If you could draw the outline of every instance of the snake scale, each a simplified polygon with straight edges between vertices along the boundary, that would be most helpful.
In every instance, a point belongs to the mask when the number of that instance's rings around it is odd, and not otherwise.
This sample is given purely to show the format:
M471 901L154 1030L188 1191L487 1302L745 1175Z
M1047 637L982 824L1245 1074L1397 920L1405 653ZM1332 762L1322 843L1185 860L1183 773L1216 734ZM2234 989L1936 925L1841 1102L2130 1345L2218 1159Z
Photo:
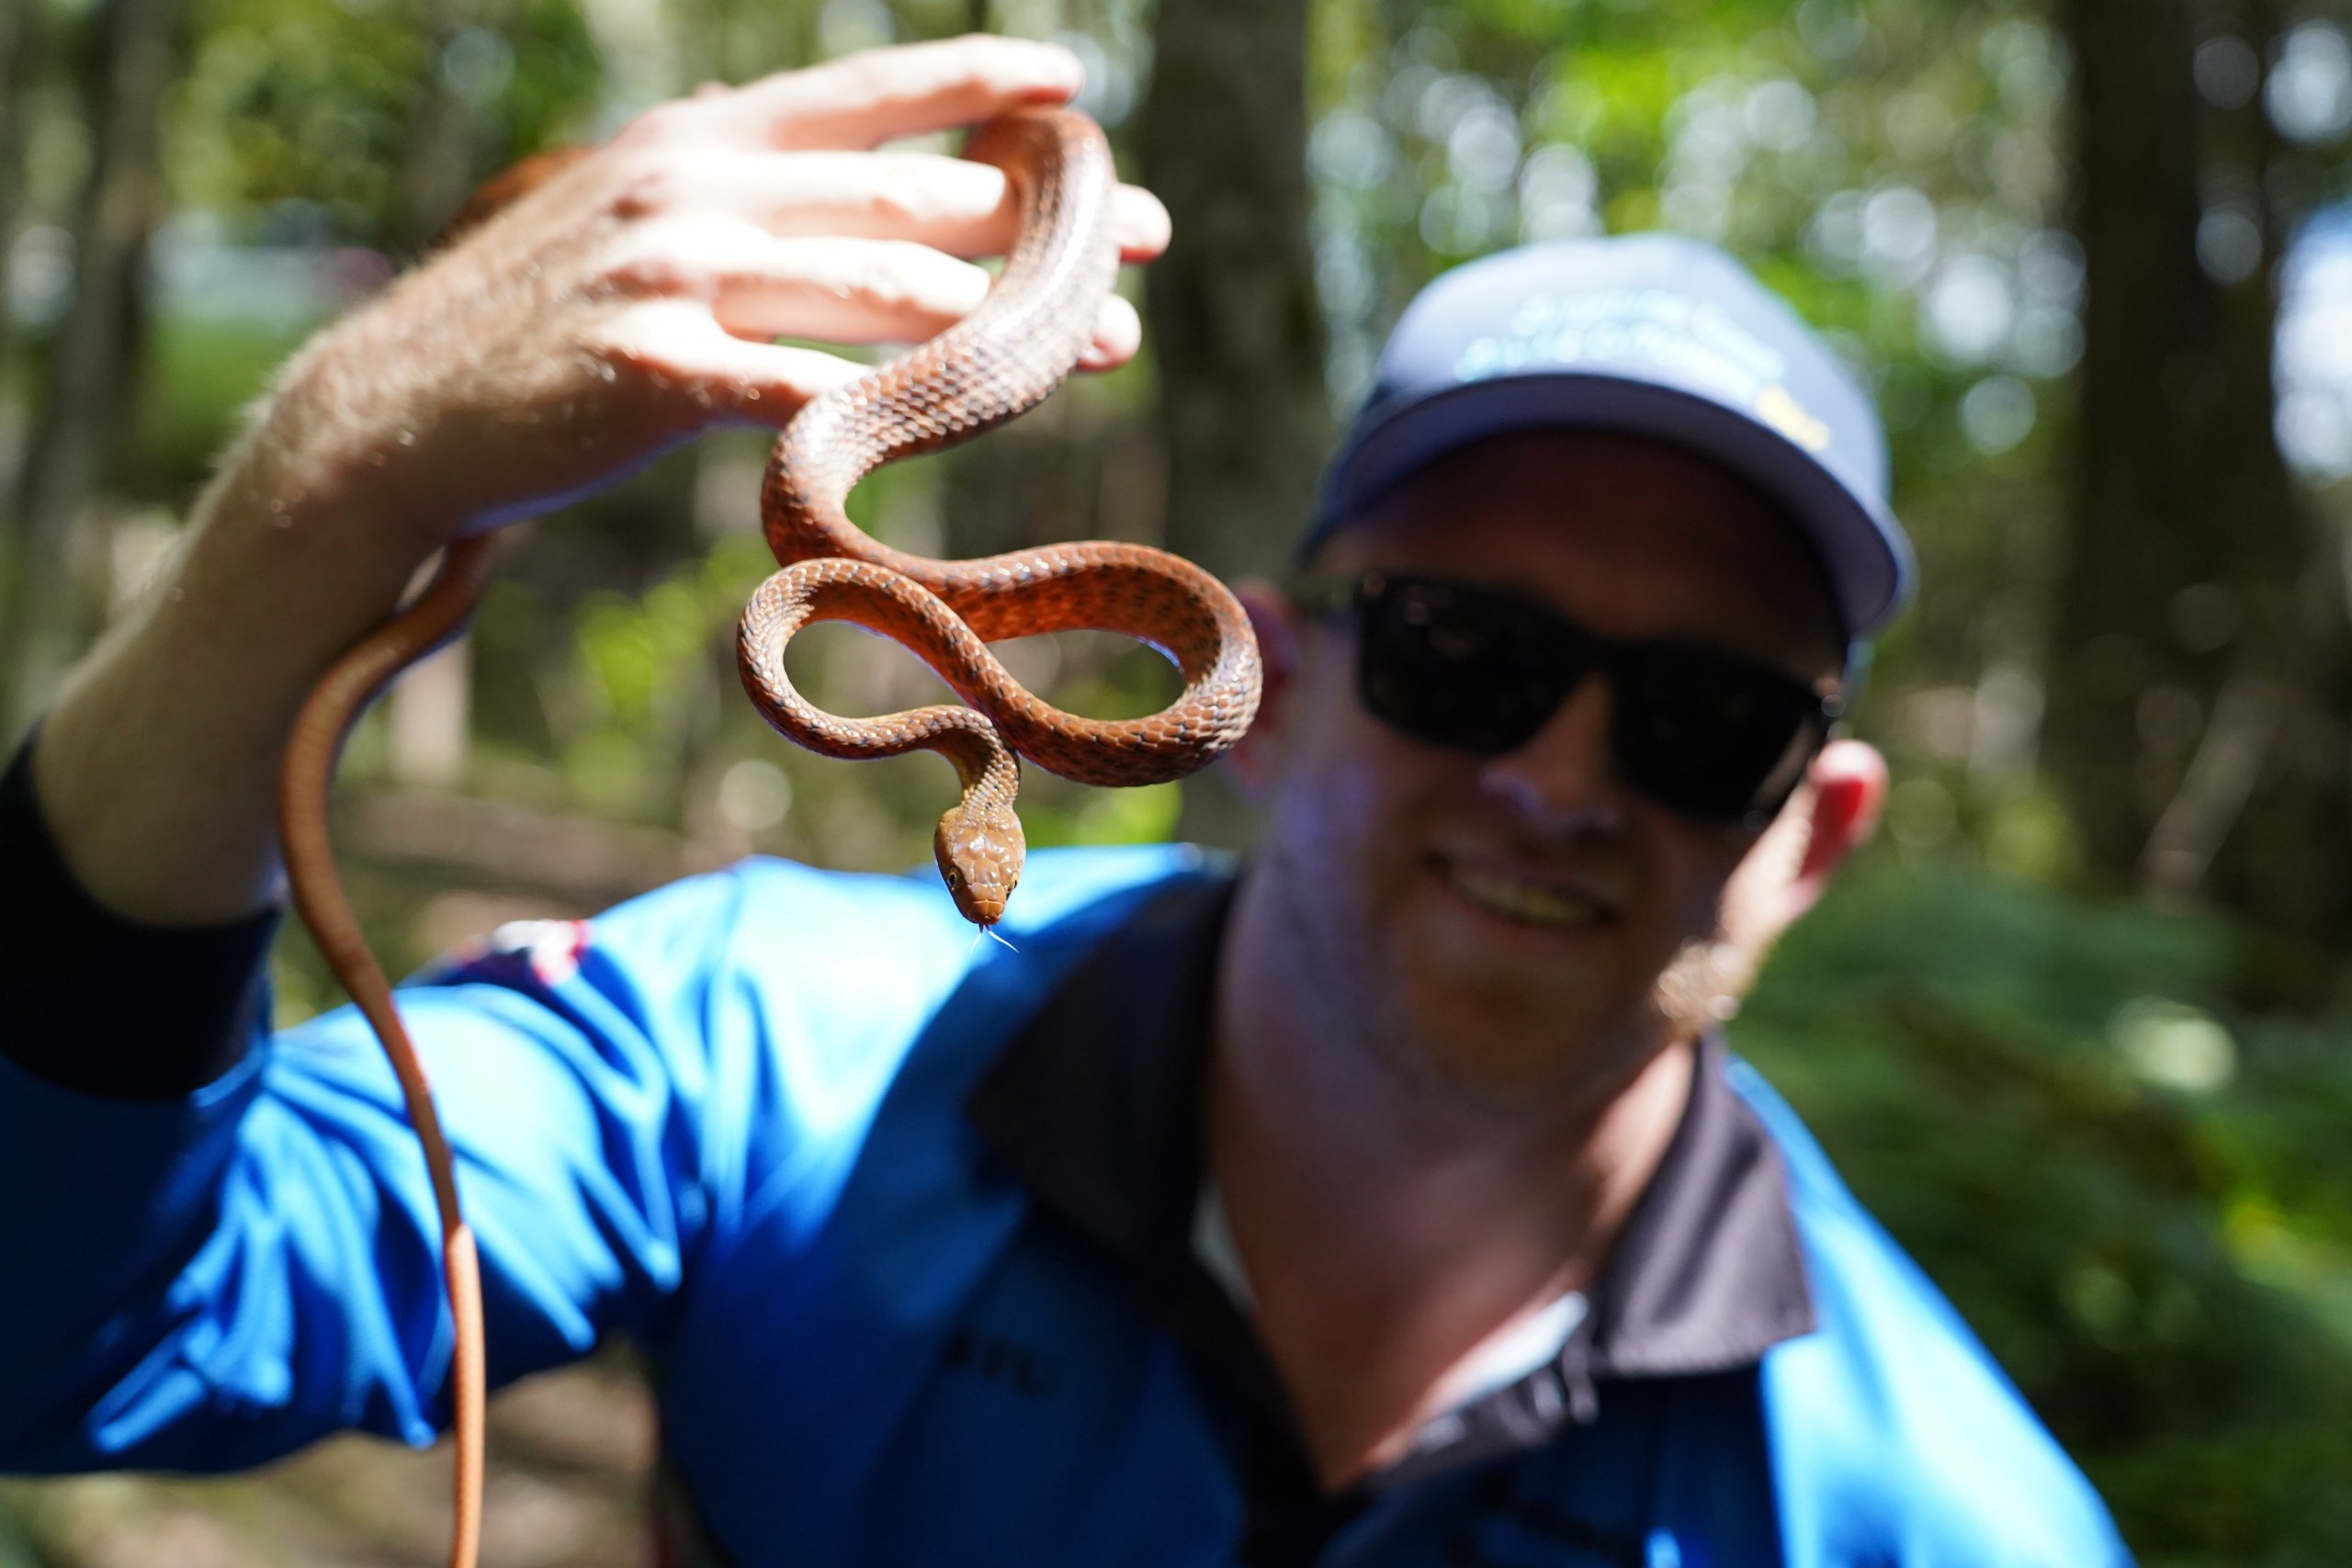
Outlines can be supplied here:
M1243 609L1216 578L1180 558L1133 544L1083 541L955 563L901 553L858 532L842 510L850 487L879 463L953 445L1034 407L1066 376L1087 345L1119 260L1109 216L1116 179L1107 146L1092 123L1070 110L1029 109L1001 117L978 131L966 155L1003 167L1016 189L1023 220L999 282L977 311L911 354L816 400L793 420L775 446L761 498L765 537L784 570L757 590L740 625L739 664L750 698L779 733L825 755L874 758L924 747L946 754L963 779L963 798L941 818L934 852L959 909L977 925L997 922L1020 871L1023 839L1012 807L1016 752L1049 772L1082 784L1131 786L1189 773L1233 744L1254 716L1261 680L1256 646ZM991 640L1077 627L1121 633L1158 646L1178 664L1185 686L1160 714L1126 721L1091 721L1052 707L1021 687L982 645ZM968 706L932 706L876 720L842 720L810 706L782 671L783 642L804 624L841 617L891 635L924 657Z
M786 738L831 757L874 758L931 749L955 765L963 789L934 833L934 854L958 911L981 928L1001 920L1021 870L1024 840L1013 808L1020 758L1082 784L1132 785L1179 778L1213 760L1246 730L1260 699L1259 654L1244 610L1216 578L1184 559L1137 545L1084 540L956 563L908 555L863 535L842 510L851 487L879 464L956 444L1033 408L1062 380L1085 349L1119 262L1109 218L1117 178L1101 130L1074 110L1024 107L979 128L965 154L1003 169L1020 211L1018 235L998 280L978 310L925 344L809 401L778 436L762 489L762 526L780 569L756 590L738 626L739 666L746 693L769 724ZM492 552L487 535L451 545L434 581L414 603L363 638L322 678L296 722L280 777L279 821L295 901L327 960L391 1058L432 1178L455 1333L451 1375L457 1478L451 1568L474 1568L481 1533L485 1363L478 1256L458 1201L453 1162L421 1064L334 875L327 831L326 801L342 741L358 713L407 666L461 628L480 598ZM992 640L1078 628L1123 634L1156 646L1178 665L1184 688L1169 708L1139 719L1098 722L1056 709L1020 685L985 647ZM790 684L782 662L788 639L806 625L846 619L897 639L927 661L967 705L941 705L868 719L845 719L815 707ZM494 180L459 220L465 226L565 165L557 158Z

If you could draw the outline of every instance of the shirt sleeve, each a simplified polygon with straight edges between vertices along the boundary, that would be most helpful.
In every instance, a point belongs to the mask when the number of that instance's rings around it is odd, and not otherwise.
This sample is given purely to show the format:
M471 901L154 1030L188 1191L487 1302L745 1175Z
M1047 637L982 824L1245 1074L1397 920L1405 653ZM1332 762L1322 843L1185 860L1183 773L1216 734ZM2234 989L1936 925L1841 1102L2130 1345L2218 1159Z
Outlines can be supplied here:
M227 1072L249 1043L254 1021L266 1011L265 961L279 919L274 908L232 924L197 928L155 926L121 918L96 902L67 867L33 796L30 763L37 730L0 775L0 1055L51 1083L106 1097L151 1100L183 1096Z
M50 917L76 934L23 939L0 981L0 1473L146 1468L216 1472L263 1463L331 1431L357 1427L424 1445L448 1421L450 1337L431 1189L389 1064L351 1008L271 1037L258 976L266 930L130 933L82 894L38 829L37 811L7 827L0 900L20 927ZM671 1354L693 1292L744 1247L805 1245L821 1227L772 1223L836 1190L906 1053L956 996L969 1017L1010 1018L1035 1005L1053 969L1019 927L1023 954L977 943L933 878L861 876L756 860L653 891L594 919L512 925L398 989L397 999L432 1081L481 1258L492 1385L582 1355L611 1333L630 1337L659 1364ZM1023 916L1046 928L1156 874L1163 858L1097 851L1053 874L1051 853L1034 856ZM163 1064L154 1074L85 1070L100 1059Z
M48 1472L123 1467L220 1471L266 1461L329 1431L357 1427L422 1445L447 1421L451 1345L430 1186L390 1068L362 1021L348 1008L271 1039L248 993L254 933L191 939L244 976L232 986L175 947L165 971L197 970L194 999L155 997L163 979L82 910L96 952L60 942L46 982L19 965L9 974L11 1015L51 1029L54 1041L27 1049L14 1024L0 1079L0 1472ZM585 923L550 922L517 928L398 993L458 1156L461 1194L481 1250L492 1383L585 1353L607 1332L625 1331L656 1350L688 1256L702 1238L715 1191L738 1187L746 1160L782 1157L741 1134L711 1137L713 1110L753 1097L775 1032L796 1028L788 991L745 985L738 930L750 878L739 872L688 880ZM229 1069L175 1093L109 1094L122 1080L73 1070L98 1048L129 1061L185 1061L193 1043L230 1026L238 1031ZM174 1037L165 1045L116 1036L141 1029Z

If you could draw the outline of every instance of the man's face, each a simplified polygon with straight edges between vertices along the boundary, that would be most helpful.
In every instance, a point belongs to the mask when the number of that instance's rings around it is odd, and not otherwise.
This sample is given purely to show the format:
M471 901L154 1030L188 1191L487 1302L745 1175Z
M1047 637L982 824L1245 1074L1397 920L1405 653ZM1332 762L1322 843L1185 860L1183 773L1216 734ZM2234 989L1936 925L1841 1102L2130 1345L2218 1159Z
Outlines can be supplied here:
M1297 623L1298 657L1256 756L1271 814L1261 863L1306 1006L1319 1025L1366 1038L1392 1066L1420 1081L1479 1096L1611 1091L1668 1040L1695 1031L1715 997L1745 984L1744 944L1735 915L1726 939L1726 886L1760 841L1755 830L1691 819L1647 799L1619 773L1610 747L1607 681L1585 680L1527 744L1494 758L1415 741L1366 713L1355 697L1353 624L1336 617ZM1512 589L1611 638L1696 640L1761 661L1813 685L1833 680L1842 660L1826 584L1804 546L1767 500L1723 469L1676 448L1634 436L1544 430L1492 438L1450 455L1415 475L1326 545L1312 570L1344 577L1371 568Z

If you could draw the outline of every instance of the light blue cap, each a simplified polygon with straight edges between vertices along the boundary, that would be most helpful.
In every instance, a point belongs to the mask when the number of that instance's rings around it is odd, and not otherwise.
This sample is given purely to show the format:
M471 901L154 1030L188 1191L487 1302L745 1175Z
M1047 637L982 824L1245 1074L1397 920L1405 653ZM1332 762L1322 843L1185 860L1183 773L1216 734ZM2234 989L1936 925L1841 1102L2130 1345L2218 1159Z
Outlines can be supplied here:
M1400 318L1381 355L1373 389L1326 473L1320 507L1301 555L1413 470L1467 442L1521 429L1562 426L1612 430L1668 440L1709 457L1776 500L1810 539L1830 583L1848 637L1858 639L1885 623L1911 594L1913 551L1887 502L1888 460L1883 431L1868 397L1843 366L1786 305L1719 249L1676 236L1650 234L1531 244L1454 267L1428 286Z

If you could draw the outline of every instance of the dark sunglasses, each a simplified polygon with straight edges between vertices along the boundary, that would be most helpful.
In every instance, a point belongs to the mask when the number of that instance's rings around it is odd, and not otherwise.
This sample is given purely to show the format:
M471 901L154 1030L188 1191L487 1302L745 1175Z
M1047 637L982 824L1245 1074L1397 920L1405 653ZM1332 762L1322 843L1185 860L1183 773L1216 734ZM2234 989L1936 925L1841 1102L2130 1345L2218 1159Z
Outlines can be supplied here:
M1530 740L1587 675L1600 672L1611 682L1613 752L1624 778L1650 799L1695 819L1760 827L1781 808L1842 713L1842 701L1764 663L1705 646L1674 641L1620 642L1589 631L1539 603L1501 590L1377 572L1295 586L1292 601L1310 615L1353 613L1357 626L1359 693L1366 710L1407 735L1430 744L1487 756L1507 753Z

